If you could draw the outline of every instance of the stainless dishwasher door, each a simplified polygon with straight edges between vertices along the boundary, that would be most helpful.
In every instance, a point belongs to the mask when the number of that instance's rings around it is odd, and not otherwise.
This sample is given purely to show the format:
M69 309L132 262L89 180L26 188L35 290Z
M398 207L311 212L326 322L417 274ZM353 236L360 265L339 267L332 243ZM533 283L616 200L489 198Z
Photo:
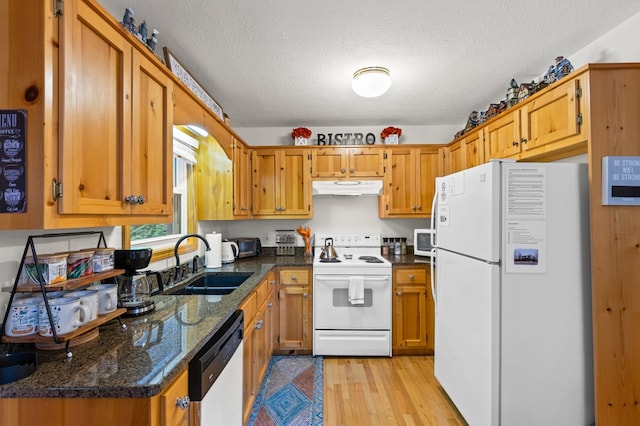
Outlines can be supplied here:
M198 402L194 406L199 408L200 425L205 426L223 425L225 426L242 425L243 412L242 408L243 336L244 319L243 312L239 310L230 317L189 364L189 396L191 400Z

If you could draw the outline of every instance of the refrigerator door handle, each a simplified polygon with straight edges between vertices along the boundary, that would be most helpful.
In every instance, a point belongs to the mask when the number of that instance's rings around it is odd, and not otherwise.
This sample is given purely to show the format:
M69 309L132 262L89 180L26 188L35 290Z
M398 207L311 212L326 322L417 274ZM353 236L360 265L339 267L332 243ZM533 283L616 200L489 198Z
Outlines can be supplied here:
M431 214L430 221L430 225L432 230L435 230L435 220L434 220L436 213L436 207L438 194L436 189L436 193L434 195L432 202ZM436 247L436 241L435 232L431 232L430 235L430 239L431 245L432 247Z
M430 282L432 295L434 302L434 306L436 310L437 308L437 298L435 288L435 266L436 254L436 250L434 247L431 251L430 274Z

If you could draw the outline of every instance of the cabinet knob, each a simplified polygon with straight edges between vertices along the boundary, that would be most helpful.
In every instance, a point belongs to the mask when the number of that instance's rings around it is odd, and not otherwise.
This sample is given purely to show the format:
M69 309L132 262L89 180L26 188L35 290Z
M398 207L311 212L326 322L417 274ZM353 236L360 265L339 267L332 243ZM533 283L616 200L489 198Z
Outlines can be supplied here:
M270 304L269 302L267 306L270 308L274 307L273 306L273 304L271 301Z
M277 284L276 283L276 280L270 280L270 284L273 285Z
M307 298L308 297L308 293L303 293L303 298Z
M344 173L342 174L346 173L346 169L342 168L341 171L341 173Z
M521 143L525 144L527 143L527 139L525 138L521 138Z
M520 144L516 141L512 141L512 145L514 146L518 146Z
M145 203L145 197L142 195L141 195L137 197L137 203L142 205L143 204Z
M415 278L413 274L410 274L409 277L410 280L414 280L414 278Z
M190 399L189 396L185 396L181 398L179 396L176 400L176 406L181 409L184 410L185 410L189 407L190 403Z
M292 281L296 281L297 279L298 278L294 275L292 275L291 278Z
M402 292L401 291L397 291L396 294L398 296L402 296Z
M417 205L417 210L420 211L422 210L422 206L420 204L418 207Z
M263 325L263 320L259 320L256 324L255 328L258 330L262 329Z
M350 173L354 173L355 171L354 167L353 169L352 167L350 170Z
M125 202L129 204L136 204L138 199L135 195L130 195L125 197Z

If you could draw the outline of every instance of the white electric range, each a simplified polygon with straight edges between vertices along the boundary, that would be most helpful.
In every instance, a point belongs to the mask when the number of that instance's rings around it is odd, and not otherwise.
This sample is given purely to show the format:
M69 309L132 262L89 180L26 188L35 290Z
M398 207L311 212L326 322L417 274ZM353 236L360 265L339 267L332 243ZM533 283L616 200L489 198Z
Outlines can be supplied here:
M381 238L379 234L316 233L314 237L313 288L313 355L356 356L391 356L391 344L392 264L380 256ZM329 261L320 257L327 244L333 245L337 256Z

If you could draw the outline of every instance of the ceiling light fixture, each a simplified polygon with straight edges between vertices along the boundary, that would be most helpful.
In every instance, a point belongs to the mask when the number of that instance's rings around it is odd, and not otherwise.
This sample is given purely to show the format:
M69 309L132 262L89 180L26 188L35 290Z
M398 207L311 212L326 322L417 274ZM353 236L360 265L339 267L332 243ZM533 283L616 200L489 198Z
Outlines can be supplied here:
M368 67L357 70L353 75L352 86L355 93L363 97L375 97L380 96L388 90L391 84L391 79L389 70L383 67Z

